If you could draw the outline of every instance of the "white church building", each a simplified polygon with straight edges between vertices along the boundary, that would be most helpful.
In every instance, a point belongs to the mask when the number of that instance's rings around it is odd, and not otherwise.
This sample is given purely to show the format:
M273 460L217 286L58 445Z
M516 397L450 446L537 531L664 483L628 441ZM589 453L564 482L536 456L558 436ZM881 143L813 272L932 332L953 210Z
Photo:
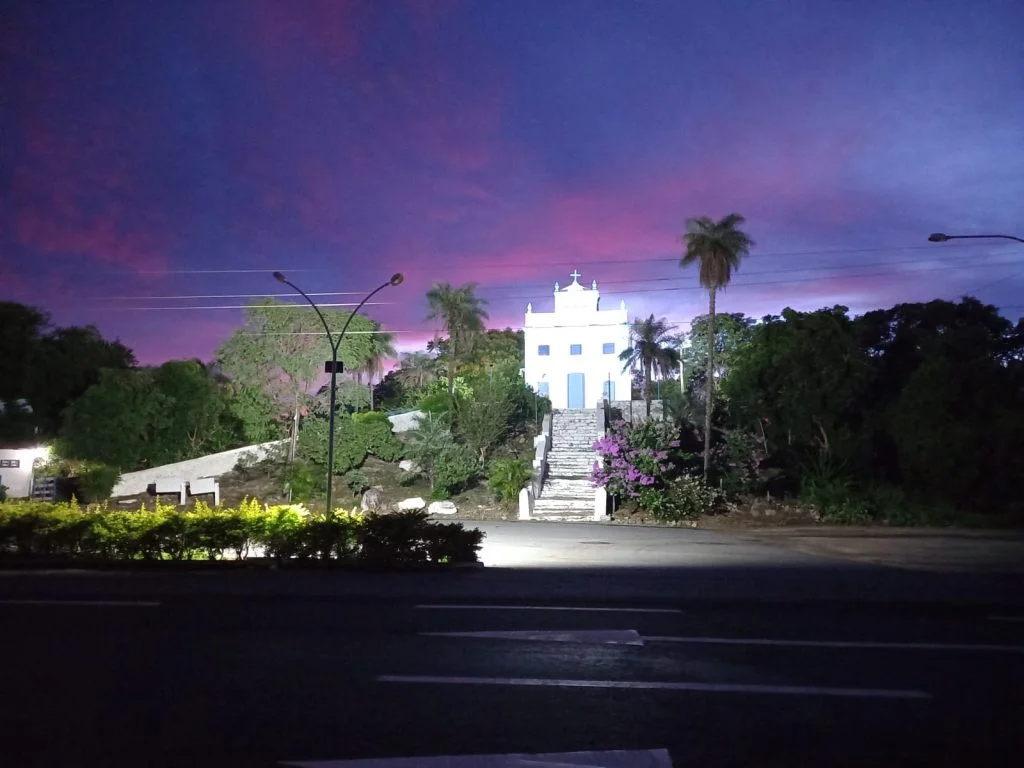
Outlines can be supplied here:
M600 294L595 280L589 289L577 283L581 273L574 270L571 284L562 289L555 282L553 312L534 312L532 303L527 306L524 325L525 351L524 380L540 394L548 397L554 409L575 408L596 408L602 400L630 399L631 386L630 371L624 371L619 356L630 345L630 329L625 303L621 301L617 309L600 310Z

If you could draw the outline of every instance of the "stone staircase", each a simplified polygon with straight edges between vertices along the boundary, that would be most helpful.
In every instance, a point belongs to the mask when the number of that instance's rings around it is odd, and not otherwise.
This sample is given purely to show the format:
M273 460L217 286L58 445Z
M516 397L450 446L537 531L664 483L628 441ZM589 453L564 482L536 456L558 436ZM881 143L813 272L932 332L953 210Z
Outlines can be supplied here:
M598 413L596 409L565 409L555 411L552 415L552 445L547 457L548 468L539 498L535 499L532 517L539 520L582 521L593 519L594 496L595 490L589 479L596 456L592 445L598 438Z

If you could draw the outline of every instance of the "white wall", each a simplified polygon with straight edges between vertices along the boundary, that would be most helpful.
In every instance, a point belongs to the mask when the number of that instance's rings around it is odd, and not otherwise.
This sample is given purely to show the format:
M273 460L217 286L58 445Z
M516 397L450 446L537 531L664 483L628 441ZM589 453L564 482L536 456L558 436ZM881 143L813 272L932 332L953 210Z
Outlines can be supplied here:
M49 455L49 449L44 447L19 449L0 449L0 483L8 488L7 492L8 498L25 498L31 495L33 476L33 464L38 459L45 461ZM2 466L4 463L18 462L18 467Z
M149 485L155 483L158 479L171 478L179 478L186 482L203 477L217 477L233 470L241 458L251 456L256 460L261 460L267 457L275 446L281 445L287 441L273 441L266 443L244 447L193 459L121 475L112 492L112 497L131 496L145 493Z
M629 323L625 305L609 310L598 310L599 292L595 289L586 289L574 282L554 295L555 312L526 312L524 324L525 354L524 378L527 384L539 391L542 380L548 382L548 395L554 408L568 408L568 377L570 373L584 373L585 407L594 409L603 398L604 384L611 378L616 399L628 398L630 391L630 373L622 371L623 365L618 355L629 346ZM571 344L581 344L581 355L570 355ZM540 345L549 345L550 355L542 356L537 353ZM614 343L614 353L603 354L604 343Z

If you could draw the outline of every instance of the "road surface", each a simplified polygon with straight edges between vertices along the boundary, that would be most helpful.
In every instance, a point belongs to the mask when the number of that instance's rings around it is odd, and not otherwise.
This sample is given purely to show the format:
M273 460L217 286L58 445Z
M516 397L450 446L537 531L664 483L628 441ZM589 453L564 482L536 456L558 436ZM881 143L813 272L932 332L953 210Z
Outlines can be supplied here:
M268 766L397 757L614 752L626 761L662 754L673 766L1016 765L1024 742L1024 608L1010 581L997 574L936 574L852 565L722 534L681 530L668 547L647 533L616 534L610 527L546 525L529 539L497 530L484 557L507 557L504 567L449 574L282 573L161 575L0 575L0 641L4 662L3 764L13 766ZM595 755L489 764L612 764Z

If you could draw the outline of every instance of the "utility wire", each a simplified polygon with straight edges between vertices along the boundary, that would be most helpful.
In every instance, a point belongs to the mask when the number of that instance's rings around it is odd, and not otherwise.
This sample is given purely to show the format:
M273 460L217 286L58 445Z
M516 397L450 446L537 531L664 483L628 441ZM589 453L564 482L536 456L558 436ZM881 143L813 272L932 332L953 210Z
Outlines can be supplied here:
M729 285L731 291L747 288L768 285L789 285L827 281L836 279L847 280L882 277L910 276L948 270L945 268L927 268L921 269L892 271L892 270L864 273L833 275L825 275L814 277L748 282L736 282ZM632 296L644 294L668 292L703 291L703 287L698 285L652 288L622 289L605 293L604 296ZM486 298L488 304L507 301L536 301L542 298L536 294L513 295ZM164 310L207 309L204 307L178 305L174 306L140 307L127 309ZM252 305L239 304L207 307L213 309L246 309ZM998 266L1007 266L1008 262L998 264L978 265L974 268ZM688 278L652 278L653 281ZM324 304L323 306L352 306L348 304ZM303 306L298 304L285 304L277 306ZM106 309L122 309L115 307L107 307ZM771 274L771 272L763 272L757 274Z
M767 270L746 271L737 274L741 277L752 275L772 275L782 273L797 273L870 268L876 266L914 265L921 264L925 269L912 271L943 271L946 267L928 267L917 259L902 259L838 265L806 266ZM265 293L257 294L245 293L243 294L188 294L153 296L126 295L92 297L96 300L108 300L121 301L206 299L223 298L245 298L292 297L292 293ZM638 278L630 280L609 280L599 281L599 286L645 282L663 282L679 280L692 280L692 273L650 278ZM530 286L550 285L550 282L523 283L519 282L513 286L480 287L479 292L501 290L520 289ZM971 269L986 268L1017 264L1019 256L1008 261L977 263L971 265ZM329 291L308 293L312 296L328 296L365 295L366 291ZM931 258L926 262L942 262L963 260L962 255ZM902 274L902 270L893 270L892 274ZM992 258L1003 256L1005 254L993 254Z

